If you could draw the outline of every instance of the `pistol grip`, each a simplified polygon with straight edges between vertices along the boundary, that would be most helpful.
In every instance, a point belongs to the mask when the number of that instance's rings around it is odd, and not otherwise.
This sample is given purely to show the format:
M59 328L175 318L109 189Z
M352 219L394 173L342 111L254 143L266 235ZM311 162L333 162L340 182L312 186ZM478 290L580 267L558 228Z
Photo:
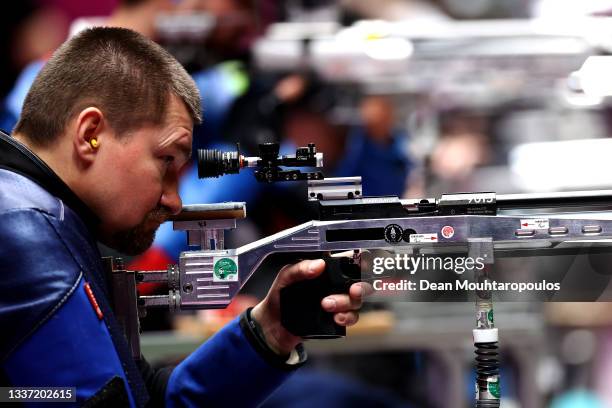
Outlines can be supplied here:
M333 313L327 312L321 306L322 299L328 295L335 294L347 293L352 283L359 281L360 277L360 265L352 262L352 259L344 257L337 258L323 257L326 263L325 269L321 275L315 278L298 282L282 289L280 293L281 311L281 321L283 326L294 335L307 339L322 339L342 337L346 336L346 328L335 323Z

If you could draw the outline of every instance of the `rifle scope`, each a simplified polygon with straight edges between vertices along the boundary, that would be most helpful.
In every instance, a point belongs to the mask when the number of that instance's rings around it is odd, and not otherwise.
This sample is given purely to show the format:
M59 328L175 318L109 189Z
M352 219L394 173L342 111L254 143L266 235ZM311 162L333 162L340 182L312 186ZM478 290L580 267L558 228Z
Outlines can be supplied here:
M303 172L299 170L285 170L281 167L312 167L321 168L323 164L323 153L317 153L315 144L311 143L306 147L297 147L295 155L289 155L279 156L279 143L264 143L259 145L260 157L247 157L240 154L240 146L236 143L236 150L224 152L217 149L198 149L198 178L216 178L228 174L236 174L243 168L248 167L255 168L255 176L258 181L263 182L306 180L315 180L324 179L321 171L311 172Z

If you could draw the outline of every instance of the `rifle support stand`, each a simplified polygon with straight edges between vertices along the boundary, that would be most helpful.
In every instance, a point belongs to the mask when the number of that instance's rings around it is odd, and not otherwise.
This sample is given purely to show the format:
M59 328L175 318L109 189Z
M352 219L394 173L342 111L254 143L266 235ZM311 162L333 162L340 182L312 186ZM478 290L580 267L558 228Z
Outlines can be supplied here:
M491 290L476 290L476 327L473 331L474 343L476 350L476 379L475 390L476 408L499 408L500 404L498 341L498 329L494 327L494 319L492 295ZM478 285L490 280L489 273L494 262L493 247L493 242L491 238L474 238L468 240L468 256L473 259L481 258L486 266L481 270L475 270L475 280Z

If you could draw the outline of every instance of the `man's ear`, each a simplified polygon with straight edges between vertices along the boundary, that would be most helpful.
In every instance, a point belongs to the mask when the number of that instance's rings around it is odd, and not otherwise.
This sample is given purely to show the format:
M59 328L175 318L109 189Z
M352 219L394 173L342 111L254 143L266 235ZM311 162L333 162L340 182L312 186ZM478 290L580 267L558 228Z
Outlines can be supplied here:
M91 163L95 158L103 143L104 135L108 128L104 114L97 107L87 107L79 113L74 124L73 142L76 152L80 159L87 163Z

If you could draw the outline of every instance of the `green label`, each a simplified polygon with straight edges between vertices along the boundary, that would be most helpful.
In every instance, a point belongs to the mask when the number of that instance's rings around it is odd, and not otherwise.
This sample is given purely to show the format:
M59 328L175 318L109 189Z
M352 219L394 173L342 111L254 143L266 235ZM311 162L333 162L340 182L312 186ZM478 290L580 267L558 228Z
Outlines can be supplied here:
M499 379L495 379L495 381L488 382L488 390L490 394L496 398L500 399L500 392Z
M494 319L494 316L492 308L488 313L488 318L489 322L493 323Z
M238 268L236 262L231 258L220 258L215 261L213 271L215 281L237 281L238 277Z

